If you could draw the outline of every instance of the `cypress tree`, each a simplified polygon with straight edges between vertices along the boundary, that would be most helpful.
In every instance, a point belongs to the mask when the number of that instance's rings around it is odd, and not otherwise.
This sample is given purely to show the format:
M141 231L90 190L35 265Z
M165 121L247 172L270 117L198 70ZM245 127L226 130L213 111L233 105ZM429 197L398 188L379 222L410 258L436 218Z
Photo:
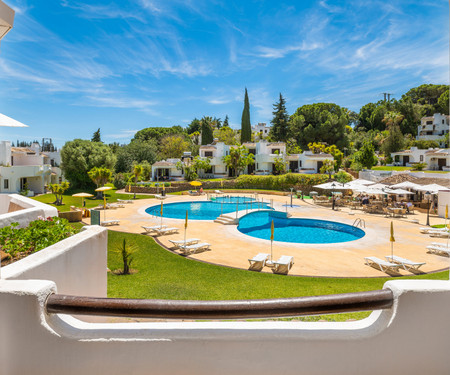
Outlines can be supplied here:
M91 140L93 142L101 142L100 128L97 128L99 129L95 132L94 133Z
M211 144L213 141L213 130L209 122L204 118L202 118L201 123L201 136L202 134L201 144L204 145Z
M251 133L250 112L250 108L247 90L245 87L245 92L244 107L242 115L241 124L241 143L248 142L252 141L251 140Z
M272 126L271 130L271 134L274 140L277 141L286 142L288 138L288 134L289 116L286 110L285 103L286 102L281 93L280 92L279 98L279 102L275 103L273 106L274 111L272 112L274 116L271 122Z
M223 122L223 127L229 127L229 118L227 114Z

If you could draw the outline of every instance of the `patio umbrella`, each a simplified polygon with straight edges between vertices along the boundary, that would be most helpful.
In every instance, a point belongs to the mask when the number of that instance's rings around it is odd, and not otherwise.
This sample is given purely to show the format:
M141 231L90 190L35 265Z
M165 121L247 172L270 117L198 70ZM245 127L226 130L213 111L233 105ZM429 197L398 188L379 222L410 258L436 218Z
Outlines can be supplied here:
M415 194L415 193L402 189L391 189L387 188L385 189L386 193L390 194L401 195L411 195Z
M84 198L91 197L94 195L92 194L81 192L82 193L78 193L71 195L74 197L80 197L82 198L82 202L81 207L83 207Z
M390 232L391 251L391 262L393 259L393 243L395 242L394 233L393 221L391 221Z
M414 182L409 181L405 181L394 185L391 185L390 188L394 188L395 189L399 188L414 189L421 187L421 185L413 183Z
M347 190L352 188L347 185L348 184L344 184L337 182L327 182L329 183L318 184L320 185L315 185L312 187L318 188L330 190Z
M196 188L202 185L203 184L199 181L191 181L190 184L192 186L196 187Z
M449 188L436 184L429 184L427 185L421 185L420 187L416 188L415 189L415 190L422 191L429 191L433 194L437 194L438 191L443 190L449 190Z
M188 224L188 210L186 210L186 215L184 229L185 227L184 236L184 242L186 245L186 235Z
M28 127L28 126L22 123L7 116L0 113L0 126L5 127Z
M113 189L113 188L108 186L105 186L98 188L94 191L101 192L103 192L104 206L104 220L106 220L106 197L104 193L106 191Z

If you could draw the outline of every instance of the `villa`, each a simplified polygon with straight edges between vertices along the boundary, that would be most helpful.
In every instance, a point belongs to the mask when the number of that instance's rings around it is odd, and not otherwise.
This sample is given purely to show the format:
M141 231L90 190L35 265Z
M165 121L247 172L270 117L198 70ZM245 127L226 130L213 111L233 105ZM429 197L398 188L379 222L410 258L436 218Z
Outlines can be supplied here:
M405 150L393 153L391 153L391 156L394 161L394 165L406 166L409 167L415 164L420 163L426 163L426 167L424 169L433 171L438 170L450 170L450 149L428 148L430 149L419 149L416 147L412 147L408 150Z
M436 113L432 116L424 117L421 119L421 123L418 127L418 130L416 138L418 140L422 140L437 141L441 142L442 138L449 132L449 120L450 116Z
M270 132L271 126L269 126L265 123L259 123L257 124L252 126L252 131L253 133L257 133L256 137L260 140L261 140L268 137Z
M51 183L57 183L61 182L62 176L61 169L59 168L61 161L59 151L47 151L43 152L43 148L37 143L33 143L30 147L12 147L10 141L0 141L0 193L16 193L21 191L28 190L30 195L45 193L45 186Z

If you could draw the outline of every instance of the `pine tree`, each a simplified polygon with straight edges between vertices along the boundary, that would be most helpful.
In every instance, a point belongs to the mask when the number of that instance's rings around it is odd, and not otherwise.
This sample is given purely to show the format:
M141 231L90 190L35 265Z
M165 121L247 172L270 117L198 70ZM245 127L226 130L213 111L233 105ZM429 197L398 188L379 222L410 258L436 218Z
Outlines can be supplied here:
M272 138L276 141L286 142L288 138L288 134L289 116L286 110L285 103L286 102L281 93L280 92L279 98L279 102L275 103L273 106L274 111L272 112L274 116L271 122L272 126L271 130L271 134Z
M227 114L223 122L223 127L229 127L229 118Z
M245 87L245 92L244 107L242 115L241 124L241 143L250 142L251 140L251 131L250 112L250 108L247 90Z
M201 121L201 132L202 140L201 144L203 145L207 145L212 143L214 138L213 137L213 130L211 125L207 118L203 117Z
M101 141L100 128L97 128L99 129L95 132L94 133L91 140L93 142L103 142Z

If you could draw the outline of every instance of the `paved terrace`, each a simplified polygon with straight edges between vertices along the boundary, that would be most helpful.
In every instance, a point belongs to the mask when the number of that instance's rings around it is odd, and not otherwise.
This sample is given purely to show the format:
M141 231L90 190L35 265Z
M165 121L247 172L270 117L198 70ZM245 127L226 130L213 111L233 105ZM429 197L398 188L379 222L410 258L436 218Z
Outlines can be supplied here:
M374 256L383 259L392 252L389 241L391 220L393 220L395 232L394 254L418 262L427 262L420 270L427 273L447 269L450 262L449 258L427 253L426 246L433 242L446 243L446 239L434 238L419 232L419 227L426 225L426 214L417 211L402 219L385 218L381 215L366 214L360 210L354 210L351 216L349 208L342 208L338 211L333 211L329 208L313 205L310 200L304 201L293 199L294 208L288 207L288 212L295 218L306 218L330 220L352 225L356 218L364 218L366 226L364 237L356 241L332 244L295 244L273 241L273 255L275 260L282 255L293 255L295 263L289 274L307 276L344 277L384 277L388 274L364 264L364 256ZM198 238L211 244L211 250L189 256L189 258L212 263L244 269L248 269L248 259L260 252L270 253L270 241L247 236L239 232L236 225L223 225L209 221L189 220L186 238ZM147 207L160 204L159 200L153 199L137 200L121 209L107 210L106 219L120 219L120 225L108 229L134 233L145 233L141 226L160 225L160 218L154 218L144 212ZM154 237L167 249L173 249L169 239L183 240L184 236L184 220L163 218L163 224L180 228L179 234ZM259 194L259 198L267 202L272 198L275 210L286 211L285 205L289 202L289 197ZM207 196L169 195L164 204L183 201L205 201ZM430 216L431 225L443 223L443 219L435 216ZM395 275L411 275L411 272L402 269ZM271 268L265 267L263 272L271 272ZM416 219L419 223L412 223L411 219Z

